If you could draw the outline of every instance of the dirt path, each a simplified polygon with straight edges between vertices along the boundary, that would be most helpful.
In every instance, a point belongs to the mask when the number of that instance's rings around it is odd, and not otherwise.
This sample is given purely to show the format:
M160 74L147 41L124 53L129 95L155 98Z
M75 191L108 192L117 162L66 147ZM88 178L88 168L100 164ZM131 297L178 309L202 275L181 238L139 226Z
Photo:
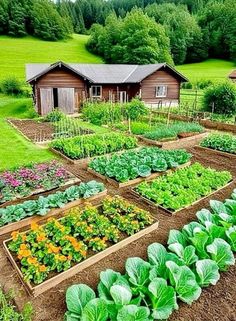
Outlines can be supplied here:
M32 300L26 293L11 265L6 258L2 248L0 248L0 283L7 289L14 287L17 291L16 302L20 309L24 303L31 300L36 311L34 321L62 321L65 310L65 292L68 286L77 283L85 283L93 287L96 287L99 277L99 273L106 268L111 268L120 271L124 271L124 264L127 258L131 256L139 256L146 259L146 252L147 246L153 242L160 242L165 244L168 236L169 230L173 228L177 229L190 222L196 218L195 213L200 209L209 207L209 202L210 198L201 201L188 209L182 211L176 216L170 217L160 210L157 216L160 223L159 229L150 234L146 237L129 245L125 248L106 258L73 277L65 281L55 288ZM180 309L171 316L170 321L236 321L236 265L226 273L221 273L221 279L215 287L211 287L204 289L200 299L191 306L184 304L180 304ZM210 166L219 170L230 170L234 177L236 176L236 162L228 156L216 156L210 152L202 154L191 146L185 146L194 154L193 161L198 161L206 166ZM141 201L130 194L128 189L119 191L108 184L106 184L110 194L120 194L141 207L152 211L151 207L144 205ZM94 179L94 177L85 170L85 165L65 165L69 170L84 180ZM229 197L236 185L234 182L214 195L214 199L223 200Z

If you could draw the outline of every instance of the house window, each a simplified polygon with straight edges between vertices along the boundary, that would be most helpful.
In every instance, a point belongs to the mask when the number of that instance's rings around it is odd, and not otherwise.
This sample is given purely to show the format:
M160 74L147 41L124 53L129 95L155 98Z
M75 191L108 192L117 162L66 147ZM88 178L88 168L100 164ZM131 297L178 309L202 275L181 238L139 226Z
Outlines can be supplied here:
M156 87L156 97L166 97L167 95L167 86L165 85L159 85L157 86Z
M92 97L101 97L102 95L102 86L92 86L91 89Z

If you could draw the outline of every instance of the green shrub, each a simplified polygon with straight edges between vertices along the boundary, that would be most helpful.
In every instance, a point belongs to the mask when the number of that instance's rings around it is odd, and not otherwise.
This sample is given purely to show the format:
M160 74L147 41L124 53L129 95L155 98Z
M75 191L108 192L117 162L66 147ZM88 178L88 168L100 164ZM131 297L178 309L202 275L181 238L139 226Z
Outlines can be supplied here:
M44 121L49 122L57 122L61 120L65 117L65 114L62 112L56 109L57 110L51 111L53 112L48 113L44 119Z
M23 94L23 91L22 84L16 77L12 76L9 77L5 79L1 82L1 92L7 95L19 95Z
M193 84L190 82L185 82L181 84L181 88L184 89L192 89L193 88Z
M209 79L201 79L197 81L196 84L197 88L199 89L203 89L208 88L208 87L213 85L213 81Z
M123 120L123 113L122 111L123 107L121 104L115 103L117 104L106 102L100 102L94 103L86 103L82 109L83 117L86 121L90 121L92 123L96 125L105 125L117 123Z
M236 113L236 85L228 81L221 83L208 87L204 93L203 99L203 103L205 110L219 114L232 115Z
M127 103L125 107L127 118L129 118L132 120L138 120L140 117L148 114L148 109L145 105L141 100L137 98L134 98L130 101L132 102Z

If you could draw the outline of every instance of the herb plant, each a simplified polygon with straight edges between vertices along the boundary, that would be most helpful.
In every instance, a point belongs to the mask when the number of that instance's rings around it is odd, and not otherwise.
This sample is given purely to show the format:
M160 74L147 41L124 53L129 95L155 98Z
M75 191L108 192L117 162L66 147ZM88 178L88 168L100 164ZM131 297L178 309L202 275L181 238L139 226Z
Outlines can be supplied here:
M180 169L175 172L160 177L150 182L142 182L136 187L136 191L141 195L159 205L169 210L174 211L178 210L188 205L189 205L223 186L232 179L232 175L227 171L218 172L218 171L210 168L206 168L199 163L195 163L187 168Z
M35 215L40 215L44 216L53 208L62 208L68 203L80 198L84 198L85 199L98 193L103 191L105 189L103 184L95 181L91 181L87 183L81 183L78 187L77 185L69 187L64 191L59 191L53 194L46 196L41 196L35 200L29 200L19 204L13 205L8 206L4 208L0 208L0 227L6 225L10 223L19 221L27 217Z
M113 243L117 243L120 239L133 234L141 230L154 222L147 211L142 210L118 196L114 197L108 197L103 200L100 207L95 207L89 204L84 208L75 207L68 211L65 216L61 219L50 218L46 224L41 226L34 223L29 231L25 233L12 232L12 240L8 244L8 248L17 255L20 267L25 279L36 284L42 283L49 275L53 271L58 273L68 269L75 264L87 258L88 250L94 254L103 250Z
M123 149L131 149L137 147L137 138L118 133L109 133L107 134L96 134L80 136L69 138L60 139L56 140L51 143L51 147L55 148L55 149L60 151L72 159L79 159L101 155L114 152L119 151Z
M166 169L174 168L189 161L192 155L183 150L162 150L156 147L147 147L141 149L137 151L128 151L121 154L114 154L111 156L105 156L97 158L93 160L89 163L89 167L95 171L101 174L114 179L119 182L125 182L134 179L138 177L146 177L150 176L154 172L162 172L168 170Z
M210 135L204 139L203 140L200 145L203 147L211 148L212 149L230 153L235 154L236 154L236 137L230 134L219 134L215 133Z
M147 262L138 257L128 258L125 265L125 274L108 269L100 273L100 280L96 292L84 284L73 285L67 289L66 297L67 311L65 315L65 320L87 320L88 314L90 320L115 321L128 321L135 320L144 321L165 320L169 318L174 310L178 308L178 300L190 305L200 297L203 288L217 283L220 278L220 271L226 271L230 265L236 264L234 256L236 240L236 190L233 191L232 198L223 202L211 201L211 211L204 209L196 213L198 220L185 225L182 230L171 230L168 239L168 249L159 243L152 243L147 250Z
M160 128L153 131L148 132L143 136L145 137L152 140L159 140L159 141L171 138L177 139L178 134L185 133L189 133L193 132L196 133L200 133L204 131L204 129L200 124L191 122L192 123L184 122L179 122L171 124L169 126L165 125L166 126L160 126Z

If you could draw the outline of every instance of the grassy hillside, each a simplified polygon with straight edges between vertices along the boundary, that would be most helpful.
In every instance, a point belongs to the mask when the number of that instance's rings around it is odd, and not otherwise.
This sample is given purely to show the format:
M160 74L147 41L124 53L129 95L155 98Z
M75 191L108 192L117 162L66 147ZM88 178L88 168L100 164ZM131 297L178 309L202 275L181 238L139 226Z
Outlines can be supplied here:
M15 75L23 81L25 78L25 63L50 62L52 63L61 60L67 62L96 63L102 62L102 59L88 52L85 47L88 37L84 35L74 35L72 39L65 41L54 42L44 41L32 37L18 38L13 38L6 36L0 36L0 76L0 80L4 78L8 75Z
M191 82L194 81L202 79L210 79L213 81L220 81L226 79L231 71L236 68L233 62L217 59L209 59L203 62L188 64L177 66L177 70L184 74Z
M4 118L9 117L25 118L29 116L28 109L31 104L31 99L18 99L1 95L0 96L0 160L0 170L6 169L21 165L27 164L31 162L41 162L49 160L55 157L49 152L49 151L38 147L32 143L29 142L14 129L10 126Z

